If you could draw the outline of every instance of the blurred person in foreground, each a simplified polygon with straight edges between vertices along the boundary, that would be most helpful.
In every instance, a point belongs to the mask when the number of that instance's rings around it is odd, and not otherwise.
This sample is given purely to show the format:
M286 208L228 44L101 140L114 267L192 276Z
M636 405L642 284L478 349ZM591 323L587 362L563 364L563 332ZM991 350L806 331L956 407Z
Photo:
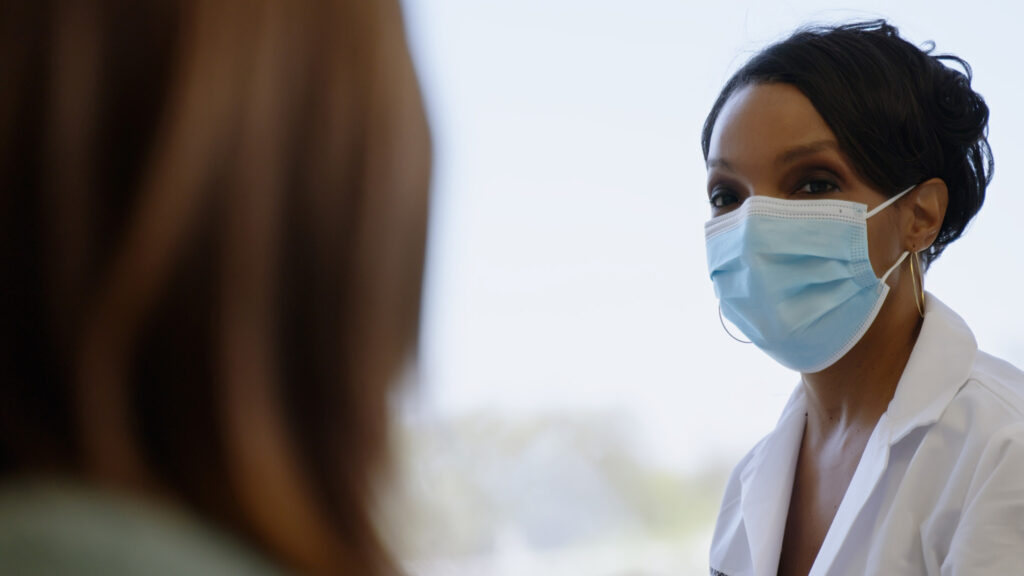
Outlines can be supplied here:
M0 3L0 280L0 572L7 574L383 574L395 572L370 518L374 484L387 459L388 393L415 347L426 224L430 137L395 1L84 1Z

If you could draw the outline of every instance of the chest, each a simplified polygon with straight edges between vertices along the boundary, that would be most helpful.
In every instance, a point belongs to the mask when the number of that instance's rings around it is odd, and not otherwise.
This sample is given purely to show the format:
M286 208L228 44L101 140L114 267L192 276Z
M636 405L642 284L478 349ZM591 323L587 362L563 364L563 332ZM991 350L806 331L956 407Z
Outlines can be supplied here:
M866 436L843 445L824 449L805 442L801 448L795 472L780 554L778 575L808 575L852 480L867 441Z

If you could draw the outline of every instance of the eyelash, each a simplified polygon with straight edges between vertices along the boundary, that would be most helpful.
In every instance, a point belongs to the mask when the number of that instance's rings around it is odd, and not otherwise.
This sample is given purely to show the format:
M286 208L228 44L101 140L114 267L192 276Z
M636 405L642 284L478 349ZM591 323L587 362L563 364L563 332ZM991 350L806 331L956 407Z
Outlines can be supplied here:
M814 178L810 178L802 182L796 190L795 193L802 193L812 195L819 195L832 193L840 191L840 188L837 182L833 178L816 177ZM804 192L804 188L808 188L814 184L825 184L827 188L825 191L820 191L816 192L809 189Z

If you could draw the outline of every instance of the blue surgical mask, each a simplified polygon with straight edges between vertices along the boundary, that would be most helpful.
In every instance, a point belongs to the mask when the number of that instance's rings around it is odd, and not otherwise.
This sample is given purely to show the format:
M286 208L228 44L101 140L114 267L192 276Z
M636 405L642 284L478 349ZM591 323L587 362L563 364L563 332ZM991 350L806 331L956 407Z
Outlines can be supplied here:
M744 333L751 341L781 364L799 372L812 373L825 369L841 358L861 339L876 317L890 289L886 279L910 253L906 251L880 278L876 277L869 258L866 221L912 190L912 186L869 212L864 204L838 200L787 200L763 196L751 196L732 212L712 219L705 224L708 269L724 316Z

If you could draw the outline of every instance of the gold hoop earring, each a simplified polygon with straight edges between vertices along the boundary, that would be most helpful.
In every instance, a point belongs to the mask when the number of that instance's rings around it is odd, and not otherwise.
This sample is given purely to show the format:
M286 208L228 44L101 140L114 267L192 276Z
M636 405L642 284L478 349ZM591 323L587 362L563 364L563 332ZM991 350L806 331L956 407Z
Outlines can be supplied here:
M923 274L919 257L919 253L915 251L910 262L911 266L911 274L914 286L914 291L915 301L921 318L924 318L924 301L923 278ZM917 275L915 278L915 263L916 261ZM918 277L920 278L920 282L918 282Z
M732 338L740 343L751 344L753 343L750 341L741 339L732 334L729 330L724 321L721 310L721 304L718 307L718 313L721 325L727 334Z

